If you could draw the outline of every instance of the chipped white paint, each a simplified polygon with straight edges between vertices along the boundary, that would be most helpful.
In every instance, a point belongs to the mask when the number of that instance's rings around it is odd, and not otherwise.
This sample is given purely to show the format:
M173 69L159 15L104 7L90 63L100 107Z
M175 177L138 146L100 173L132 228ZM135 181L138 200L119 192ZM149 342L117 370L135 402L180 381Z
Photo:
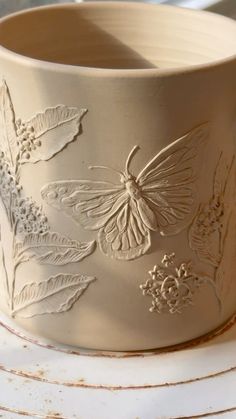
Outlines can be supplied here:
M0 328L0 389L4 389L0 394L0 415L5 418L12 418L31 417L76 419L110 419L112 414L112 419L150 419L204 417L200 415L210 414L210 418L233 419L236 414L236 329L235 325L222 334L206 343L195 347L170 353L154 354L124 358L98 356L79 355L66 353L65 347L60 351L40 346L23 339L10 331L3 324ZM11 320L1 318L10 327ZM227 388L227 392L222 398L222 388ZM222 411L220 415L213 414Z

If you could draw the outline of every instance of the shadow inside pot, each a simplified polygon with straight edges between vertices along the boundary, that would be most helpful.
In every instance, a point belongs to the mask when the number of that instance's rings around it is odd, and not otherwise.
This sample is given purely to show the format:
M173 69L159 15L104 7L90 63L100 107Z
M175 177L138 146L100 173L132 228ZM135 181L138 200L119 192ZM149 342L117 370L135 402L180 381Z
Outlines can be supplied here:
M127 22L123 22L123 18L119 16L119 12L113 11L111 20L104 10L104 23L102 18L98 12L98 17L92 13L87 16L83 9L77 10L72 6L67 8L59 7L58 9L50 10L43 9L35 14L31 10L23 16L19 15L12 24L9 21L6 31L4 27L5 23L1 24L0 40L1 44L7 48L18 53L26 56L44 61L63 64L87 67L93 67L113 69L134 69L157 68L157 65L145 57L155 48L155 41L150 46L150 36L145 36L146 24L139 28L139 22L134 19L132 23L135 27L128 27L129 16L127 16ZM144 55L137 51L144 50ZM27 26L27 30L23 31L25 26ZM121 33L125 31L125 36ZM20 34L17 38L16 33ZM140 40L143 45L140 46Z

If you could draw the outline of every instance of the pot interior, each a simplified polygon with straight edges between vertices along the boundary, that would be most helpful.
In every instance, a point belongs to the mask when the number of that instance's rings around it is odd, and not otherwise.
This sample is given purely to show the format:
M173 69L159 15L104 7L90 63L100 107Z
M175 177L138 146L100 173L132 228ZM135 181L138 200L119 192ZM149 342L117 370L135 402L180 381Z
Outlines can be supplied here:
M167 6L162 6L146 4L110 2L71 4L39 8L13 15L1 20L0 25L0 44L4 47L19 54L44 61L87 67L118 69L166 68L197 65L225 58L235 54L236 28L236 23L226 18L208 13Z

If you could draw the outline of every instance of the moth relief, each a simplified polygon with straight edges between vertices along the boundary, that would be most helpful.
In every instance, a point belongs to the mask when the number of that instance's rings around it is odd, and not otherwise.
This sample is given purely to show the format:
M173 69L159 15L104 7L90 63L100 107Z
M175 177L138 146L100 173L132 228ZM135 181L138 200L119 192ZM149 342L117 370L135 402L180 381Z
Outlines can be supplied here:
M150 160L137 176L133 175L130 168L132 161L139 148L136 144L127 157L124 172L107 166L90 166L90 169L104 170L111 171L119 176L120 180L117 184L106 181L80 180L70 180L52 182L44 186L41 191L42 197L47 203L59 211L63 211L87 230L98 230L98 241L102 252L110 257L123 260L132 260L146 253L151 245L151 232L158 231L160 235L173 235L178 233L189 225L195 214L197 207L197 201L196 184L201 166L203 146L208 136L208 124L203 124L177 140L161 151Z

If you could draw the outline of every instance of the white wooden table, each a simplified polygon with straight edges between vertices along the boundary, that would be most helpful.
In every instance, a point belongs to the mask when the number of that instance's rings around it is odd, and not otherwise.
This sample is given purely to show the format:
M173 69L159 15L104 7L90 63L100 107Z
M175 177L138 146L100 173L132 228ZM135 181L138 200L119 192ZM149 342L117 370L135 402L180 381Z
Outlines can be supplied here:
M132 354L133 356L116 355L100 356L94 353L70 353L69 348L49 348L44 342L34 343L32 338L13 330L13 324L5 317L1 316L0 337L0 417L11 419L27 417L73 419L168 419L195 418L236 419L236 321L217 336L193 347L167 353Z

